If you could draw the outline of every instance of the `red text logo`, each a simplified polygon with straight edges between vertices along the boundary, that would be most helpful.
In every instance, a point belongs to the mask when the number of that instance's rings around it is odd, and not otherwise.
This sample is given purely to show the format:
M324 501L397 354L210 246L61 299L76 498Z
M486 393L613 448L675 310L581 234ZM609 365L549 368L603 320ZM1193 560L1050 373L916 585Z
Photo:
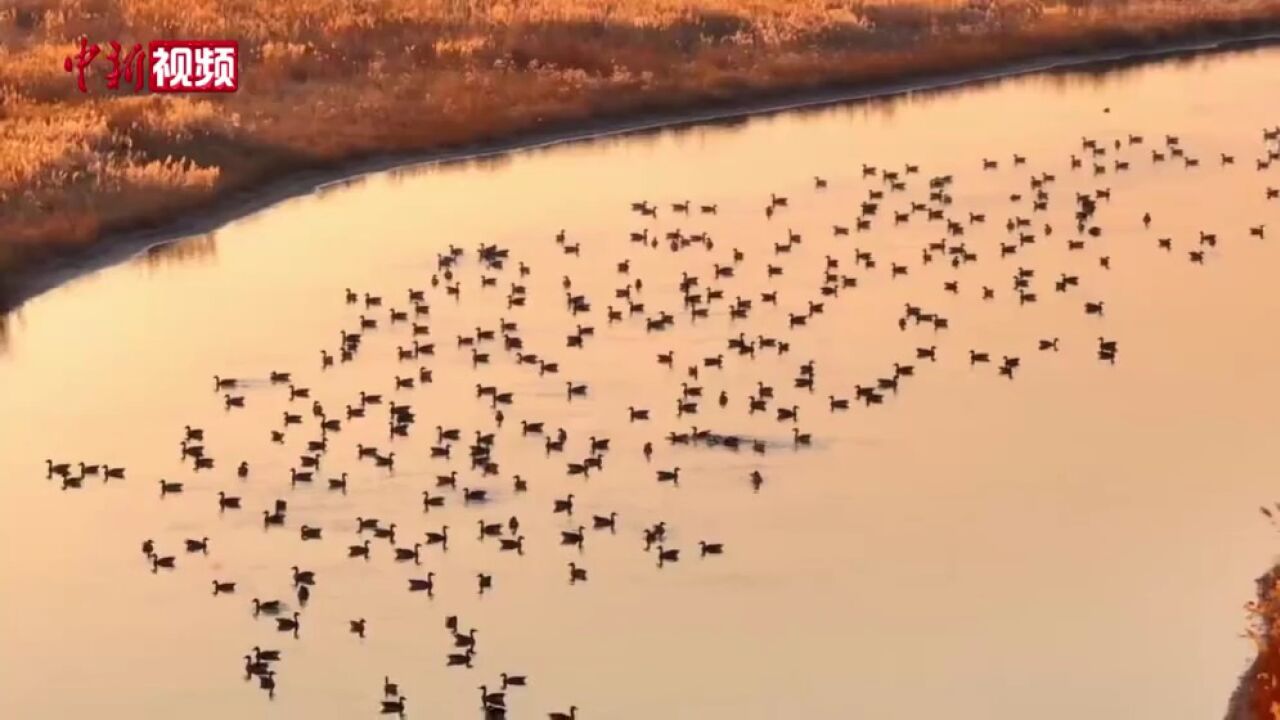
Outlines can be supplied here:
M123 86L139 93L145 86L153 93L218 93L235 92L239 86L238 42L230 40L173 40L151 41L144 52L141 42L126 48L113 39L103 60L110 65L103 74L107 89L117 91ZM78 90L87 94L86 71L103 49L99 45L90 43L86 37L80 37L76 54L65 58L63 65L66 72L74 73Z

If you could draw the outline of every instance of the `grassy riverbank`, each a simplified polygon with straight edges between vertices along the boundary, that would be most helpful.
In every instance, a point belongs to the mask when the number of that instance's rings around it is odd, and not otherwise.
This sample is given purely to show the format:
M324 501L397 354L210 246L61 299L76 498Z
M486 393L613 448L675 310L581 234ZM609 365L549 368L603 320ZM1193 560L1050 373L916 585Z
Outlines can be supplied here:
M450 149L597 122L833 87L878 83L992 67L1047 55L1144 48L1202 38L1222 38L1280 28L1280 0L1211 0L1193 3L1164 0L865 0L857 3L816 0L506 0L192 0L16 0L0 16L0 214L0 295L25 272L78 253L116 231L161 227L219 199L301 170L328 168L376 155ZM106 92L101 76L90 77L91 94L80 94L61 64L82 32L98 43L192 37L233 38L241 40L242 90L231 96L134 96ZM101 56L90 68L101 73L107 65Z
M1280 717L1280 564L1257 579L1257 600L1245 606L1250 618L1247 633L1256 643L1257 653L1254 661L1241 677L1239 686L1228 707L1227 720L1274 720Z

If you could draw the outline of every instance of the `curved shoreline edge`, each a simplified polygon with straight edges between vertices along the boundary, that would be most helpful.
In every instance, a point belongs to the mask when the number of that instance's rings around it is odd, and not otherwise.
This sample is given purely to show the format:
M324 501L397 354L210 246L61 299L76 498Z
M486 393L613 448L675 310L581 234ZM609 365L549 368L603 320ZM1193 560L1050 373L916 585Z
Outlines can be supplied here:
M1253 637L1257 646L1255 657L1242 671L1237 680L1236 687L1228 700L1223 720L1270 720L1276 712L1274 679L1277 664L1276 631L1276 592L1280 587L1280 561L1254 580L1256 600L1245 606L1251 610L1253 626L1248 634ZM1269 691L1263 690L1270 684Z
M1265 33L1174 42L1151 48L1132 48L1076 54L1051 55L967 72L926 75L911 80L800 91L782 89L754 93L682 112L647 114L628 120L613 119L572 123L567 129L522 133L505 140L442 150L374 156L321 169L285 169L279 178L257 185L214 194L195 215L157 228L108 233L91 244L0 275L0 316L14 312L31 299L78 278L131 259L151 249L207 233L291 199L359 181L381 173L462 162L568 144L810 108L816 108L985 83L1034 74L1143 62L1206 54L1239 51L1280 44L1280 30Z

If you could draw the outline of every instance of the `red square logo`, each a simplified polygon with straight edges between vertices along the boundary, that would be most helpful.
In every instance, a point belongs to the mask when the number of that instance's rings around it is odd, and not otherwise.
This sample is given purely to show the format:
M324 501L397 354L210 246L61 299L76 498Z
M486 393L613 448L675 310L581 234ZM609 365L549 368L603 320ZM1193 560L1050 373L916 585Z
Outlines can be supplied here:
M165 40L149 42L149 89L156 93L206 93L235 92L238 88L238 42L233 40Z

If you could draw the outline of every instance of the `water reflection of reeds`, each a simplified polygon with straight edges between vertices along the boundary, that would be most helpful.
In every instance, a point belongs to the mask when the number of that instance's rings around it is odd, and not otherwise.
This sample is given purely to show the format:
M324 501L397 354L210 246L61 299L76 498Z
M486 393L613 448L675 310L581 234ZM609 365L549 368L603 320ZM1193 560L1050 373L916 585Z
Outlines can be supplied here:
M213 233L198 235L167 243L157 244L147 249L136 258L135 262L146 265L150 268L159 268L173 265L197 263L206 264L213 260L217 253L216 240Z
M1119 59L1107 59L1029 74L993 77L988 79L967 80L960 84L930 88L906 89L889 94L844 101L833 99L831 103L789 109L789 115L820 116L835 112L851 118L892 119L906 103L927 105L942 100L991 91L994 87L1010 83L1038 85L1052 89L1060 94L1083 88L1096 90L1130 81L1136 75L1160 71L1161 66L1202 69L1240 54L1257 54L1266 48L1235 49L1227 54L1212 53L1172 55L1153 62L1152 58L1139 56ZM734 115L716 118L699 118L695 113L687 121L583 138L577 141L591 145L593 152L607 151L612 147L624 143L631 147L649 145L671 137L679 142L687 136L739 132L754 122L768 121L768 116ZM503 150L477 156L404 166L389 171L385 174L395 183L430 172L455 168L498 170L512 162L513 155ZM521 148L519 152L535 155L558 149L559 142ZM368 176L362 176L332 185L344 187L361 184Z
M4 357L12 351L14 340L17 336L24 319L21 307L16 309L0 311L0 357Z

